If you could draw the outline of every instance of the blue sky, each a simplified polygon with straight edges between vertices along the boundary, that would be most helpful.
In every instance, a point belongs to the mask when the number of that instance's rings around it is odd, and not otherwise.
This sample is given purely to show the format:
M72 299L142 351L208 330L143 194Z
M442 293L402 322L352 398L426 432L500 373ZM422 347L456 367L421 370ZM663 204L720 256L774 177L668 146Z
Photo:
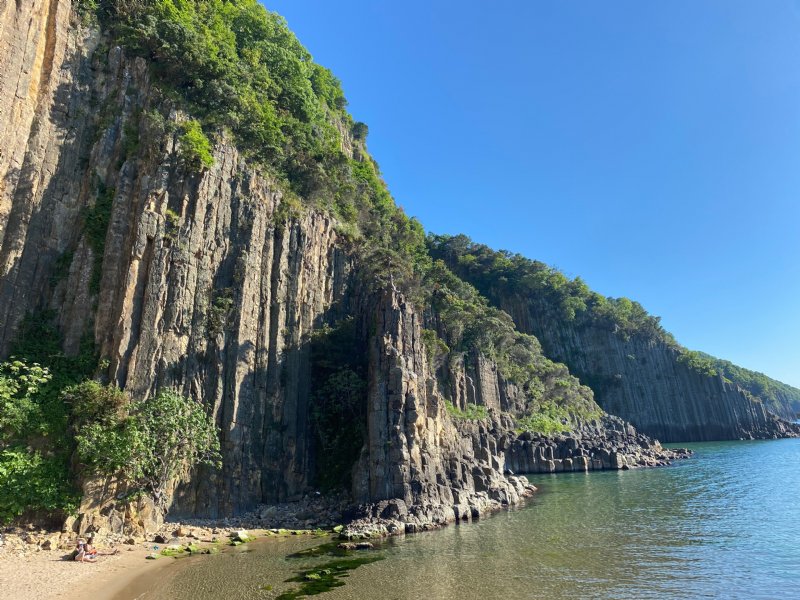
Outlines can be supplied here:
M319 62L341 78L353 116L370 126L369 146L399 204L436 233L465 233L475 240L553 264L604 294L637 299L688 347L706 351L800 387L800 2L788 0L579 1L575 0L386 2L279 0L265 4L282 15Z

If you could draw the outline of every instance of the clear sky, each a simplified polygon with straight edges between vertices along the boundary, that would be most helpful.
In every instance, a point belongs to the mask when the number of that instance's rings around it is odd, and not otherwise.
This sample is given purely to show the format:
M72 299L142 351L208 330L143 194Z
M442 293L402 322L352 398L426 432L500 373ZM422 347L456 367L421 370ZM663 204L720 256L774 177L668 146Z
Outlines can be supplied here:
M800 387L800 42L800 2L791 0L607 0L427 1L275 0L265 4L282 15L316 59L340 77L354 117L370 125L369 145L396 200L431 232L467 234L476 241L551 263L603 294L637 299L689 348L702 350Z

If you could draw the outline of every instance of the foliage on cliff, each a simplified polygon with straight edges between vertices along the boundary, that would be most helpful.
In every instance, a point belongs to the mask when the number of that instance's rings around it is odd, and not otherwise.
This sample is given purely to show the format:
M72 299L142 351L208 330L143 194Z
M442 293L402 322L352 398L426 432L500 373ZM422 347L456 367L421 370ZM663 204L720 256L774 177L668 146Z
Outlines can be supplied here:
M800 389L794 387L771 378L762 373L740 367L726 360L716 358L701 352L696 352L700 356L705 358L713 369L727 380L743 388L755 397L760 399L775 413L788 418L793 419L800 415Z
M582 387L563 367L545 359L535 338L517 333L508 315L489 306L472 287L461 282L441 264L433 265L426 247L424 231L416 220L407 218L395 204L364 144L367 128L350 117L339 81L326 69L316 64L279 16L266 10L255 0L138 0L101 0L98 15L105 31L128 51L146 58L158 80L184 102L188 110L209 132L221 127L232 131L239 146L248 156L285 181L305 203L331 210L344 221L357 224L360 241L362 276L375 288L397 288L409 294L420 304L432 307L452 355L478 352L496 361L505 379L519 383L531 400L531 410L547 397L582 413L596 409L588 389ZM338 425L355 405L352 397L359 395L359 371L344 363L343 371L323 368L315 389L314 421L322 454L319 476L323 485L331 472L340 475L347 450ZM351 143L354 153L349 157L343 146ZM195 126L195 138L203 137ZM355 430L351 440L361 438Z
M90 475L115 476L126 482L130 493L148 493L166 509L164 494L168 485L186 469L201 464L219 466L220 448L218 433L212 418L206 414L201 404L183 397L174 390L165 389L152 398L145 400L130 400L126 394L117 388L89 380L65 390L63 400L72 407L71 419L77 445L77 455L80 464Z
M65 423L60 413L44 392L53 378L49 370L38 365L13 359L0 365L0 523L7 522L27 512L40 512L48 515L73 508L78 499L68 474L68 454L59 450L59 444L65 440L59 426Z
M592 392L569 373L566 367L545 357L538 341L534 336L520 333L507 313L491 306L478 290L453 274L442 261L436 260L426 271L422 281L422 288L428 310L429 331L434 331L443 342L442 346L428 333L425 346L430 355L432 346L434 354L446 351L451 361L480 355L494 361L504 379L519 386L528 400L526 415L536 414L546 404L556 405L576 417L586 419L602 413L593 399Z
M383 229L391 230L402 213L393 202L365 148L366 124L354 122L346 110L347 103L340 84L328 69L316 64L280 16L267 10L256 0L101 0L84 8L95 12L104 33L128 52L146 59L158 84L172 95L193 118L190 131L183 132L182 144L195 168L210 166L212 159L205 135L230 130L240 151L281 180L307 204L328 209L347 222L362 224L378 221Z
M641 305L626 298L607 298L590 290L580 278L570 280L558 270L541 263L510 252L493 250L487 246L475 243L466 236L428 235L427 244L432 257L444 261L456 274L472 284L483 294L495 302L514 297L530 302L554 320L570 322L583 326L597 326L606 328L627 339L633 336L663 343L675 349L678 361L697 373L712 377L721 375L729 381L740 386L764 403L777 414L788 417L800 412L800 390L765 376L703 353L685 349L660 325L659 318L648 314Z
M517 296L532 301L555 320L597 325L611 329L625 337L636 336L659 340L675 345L674 338L660 326L660 318L648 314L640 304L627 298L609 298L592 291L579 277L570 279L557 269L518 254L494 250L484 245L475 243L466 236L429 235L428 247L433 258L442 260L458 275L473 284L481 293L490 298Z
M66 356L61 349L61 336L52 324L52 315L46 312L30 315L21 328L12 359L0 364L0 523L10 521L26 513L58 517L77 506L79 481L88 475L119 476L127 481L132 492L143 491L160 500L164 488L181 468L203 462L216 462L219 444L215 427L200 405L168 390L145 402L131 402L125 393L90 379L97 362L89 342L77 357Z
M74 442L69 429L70 411L62 396L63 390L90 376L97 364L91 343L87 341L78 356L67 356L61 349L61 335L53 323L53 315L47 311L29 315L21 325L10 359L0 365L0 522L8 521L21 515L25 511L54 516L75 507L78 497L70 465Z

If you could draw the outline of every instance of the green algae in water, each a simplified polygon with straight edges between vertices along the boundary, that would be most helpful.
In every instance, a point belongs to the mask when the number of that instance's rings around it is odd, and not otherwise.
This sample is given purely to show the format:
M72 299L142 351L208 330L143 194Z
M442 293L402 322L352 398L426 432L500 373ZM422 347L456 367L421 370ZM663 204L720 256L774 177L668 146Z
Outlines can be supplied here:
M353 551L341 548L338 547L338 542L330 542L315 546L293 553L286 557L289 559L307 558L325 556L340 556L342 557L351 555Z
M278 596L275 600L294 600L298 598L320 594L345 584L341 579L348 576L348 571L352 571L362 565L372 563L384 559L383 555L367 555L355 557L338 558L311 569L300 571L297 576L290 578L286 582L297 582L301 583L296 589L285 592Z

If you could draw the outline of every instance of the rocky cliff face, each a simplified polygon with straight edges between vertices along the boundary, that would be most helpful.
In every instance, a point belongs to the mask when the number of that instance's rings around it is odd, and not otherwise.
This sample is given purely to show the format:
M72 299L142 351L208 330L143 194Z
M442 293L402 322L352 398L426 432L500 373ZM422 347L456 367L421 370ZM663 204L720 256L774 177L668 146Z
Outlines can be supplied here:
M629 421L645 434L666 441L695 441L783 437L800 435L800 428L772 413L762 401L713 370L713 362L694 364L697 353L688 353L640 306L627 299L607 299L593 292L579 279L570 281L560 273L544 264L474 243L464 236L430 236L429 246L432 256L441 259L462 279L473 284L496 306L510 315L519 330L537 336L547 357L568 365L571 373L592 389L597 403L607 412Z
M160 387L175 386L209 406L221 428L225 459L222 471L180 490L179 506L186 511L217 515L247 508L259 502L293 499L308 490L311 467L307 415L309 367L307 332L346 310L350 263L331 219L313 211L298 217L277 216L283 196L274 183L246 164L233 146L221 142L215 149L213 168L197 174L183 166L169 124L180 117L152 86L143 60L127 60L119 48L98 47L97 32L80 28L68 1L5 4L2 39L11 46L2 59L2 129L10 144L4 147L0 255L0 347L5 355L26 312L50 310L65 337L65 351L74 353L88 336L107 366L102 375L135 395L146 397ZM87 219L97 214L103 201L107 226L98 243L87 232ZM142 114L161 115L167 126L146 119Z
M312 488L313 459L309 429L310 330L351 312L376 321L369 352L369 438L356 472L355 497L363 503L398 498L408 507L447 506L448 513L436 519L452 520L455 511L471 511L495 498L514 503L526 489L522 482L506 480L500 464L492 464L488 431L474 424L464 436L457 431L429 386L419 328L412 310L393 296L376 303L360 302L360 313L350 294L352 257L338 238L333 220L314 211L294 218L278 215L283 197L278 188L244 161L233 146L223 143L215 147L213 168L197 174L182 166L174 133L145 119L147 114L161 114L168 124L180 117L152 86L143 60L127 60L119 48L104 48L95 32L80 28L68 1L4 5L2 39L8 43L2 62L3 150L0 343L5 354L27 312L50 309L65 336L65 351L77 352L82 339L91 337L108 365L103 375L136 396L147 396L162 386L175 386L209 406L221 428L224 468L178 487L174 509L177 513L216 516L240 512L261 503L297 499ZM86 219L102 201L108 202L107 229L99 246L86 234ZM476 479L483 495L474 495Z
M568 365L571 371L594 390L597 401L605 411L629 421L646 435L665 441L696 441L782 437L796 434L796 427L778 418L742 389L718 376L709 376L696 371L680 361L678 350L660 341L636 335L626 336L607 328L572 324L550 318L549 311L534 299L497 294L494 298L499 306L511 314L520 329L538 336L547 355Z
M435 379L430 373L421 334L421 319L412 306L396 293L385 293L365 315L375 333L369 343L368 439L355 470L354 499L367 505L366 510L372 518L393 519L403 524L391 526L413 531L422 526L472 518L491 508L513 504L533 490L524 479L505 476L504 452L498 446L498 439L512 431L510 420L489 423L472 421L456 423L449 417Z
M493 507L514 503L532 491L525 481L506 473L508 455L515 470L539 470L538 453L557 470L572 468L618 468L635 463L630 446L611 445L596 464L593 456L616 436L600 428L564 452L543 439L517 438L510 415L524 406L523 391L500 375L496 365L479 354L451 364L443 380L431 372L421 335L422 315L396 290L366 290L357 283L358 255L339 234L336 220L317 210L292 211L278 184L249 163L220 132L212 167L200 171L183 161L177 126L185 116L155 86L143 59L131 59L92 28L82 26L68 0L5 2L0 10L0 133L4 142L0 159L0 356L7 356L26 315L34 314L59 328L68 355L93 345L101 359L97 376L143 399L171 386L206 406L220 428L223 462L221 469L190 474L175 487L172 508L175 515L220 517L240 513L263 503L294 501L315 489L316 451L310 418L312 364L311 333L346 316L358 322L359 343L366 347L366 440L352 471L352 500L385 531L413 530L473 516ZM83 528L141 529L160 520L150 505L117 503L118 483L87 481ZM453 419L445 408L445 392L459 408L473 403L490 408L490 418L480 420Z

